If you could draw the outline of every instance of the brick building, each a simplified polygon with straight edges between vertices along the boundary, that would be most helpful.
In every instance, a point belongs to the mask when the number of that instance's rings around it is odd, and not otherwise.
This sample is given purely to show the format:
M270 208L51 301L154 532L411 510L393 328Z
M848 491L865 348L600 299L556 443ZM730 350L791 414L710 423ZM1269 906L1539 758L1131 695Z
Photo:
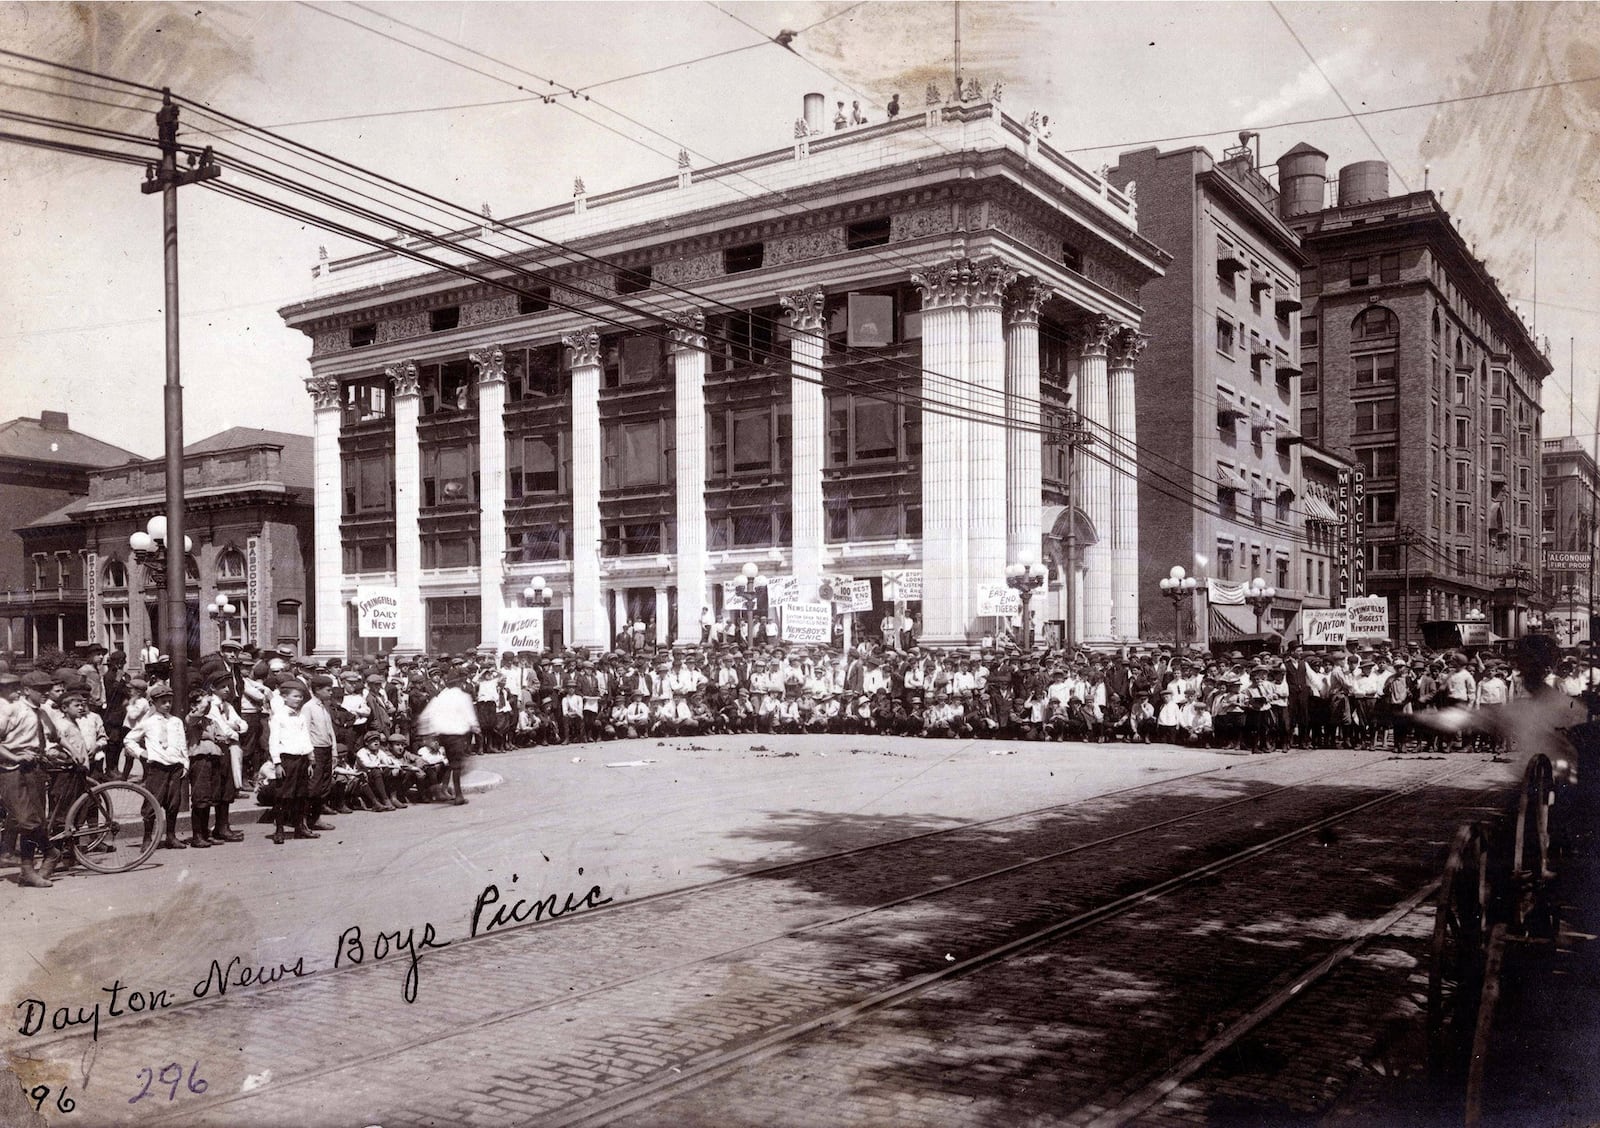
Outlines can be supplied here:
M1141 231L1174 256L1168 271L1142 288L1148 347L1138 406L1138 434L1160 437L1159 450L1145 452L1139 487L1140 544L1151 547L1140 559L1139 586L1152 597L1174 563L1230 592L1258 577L1277 591L1262 619L1263 631L1291 634L1302 601L1310 546L1298 447L1299 272L1306 261L1296 235L1277 217L1277 192L1259 171L1249 147L1243 143L1216 162L1205 149L1190 147L1163 154L1152 148L1122 154L1109 177L1115 185L1138 192ZM1211 602L1201 588L1193 638L1201 644L1237 640L1256 631L1255 611L1240 603ZM1171 615L1153 598L1146 600L1146 636L1161 634Z
M1135 450L1105 436L1133 433L1140 286L1161 272L1166 256L1137 230L1134 200L1051 148L1031 121L1014 121L974 92L906 118L822 134L819 95L788 146L738 162L590 197L579 181L573 201L453 235L495 260L513 292L428 270L387 249L320 265L315 296L282 310L286 323L310 336L316 455L317 652L330 655L390 643L354 637L350 605L359 585L393 586L400 594L400 651L494 649L501 615L536 574L555 591L547 641L607 647L629 622L649 622L660 642L698 642L701 608L722 609L724 584L752 562L767 576L794 576L802 600L813 600L824 571L868 581L879 622L884 571L922 571L922 638L937 645L964 642L993 627L979 619L979 586L1003 583L1005 566L1028 552L1052 565L1043 618L1063 616L1062 577L1073 576L1080 639L1109 644L1138 636ZM1098 458L1083 460L1083 504L1069 508L1062 424L1071 405L1099 435ZM554 256L526 235L578 248ZM1074 531L1080 551L1070 563L1063 550ZM513 273L504 255L526 247Z
M1590 636L1588 626L1593 578L1590 564L1596 549L1597 493L1600 489L1595 460L1582 440L1572 435L1543 441L1540 546L1547 553L1579 554L1580 566L1576 567L1546 567L1543 576L1543 592L1551 612L1545 617L1562 642L1569 645L1587 642Z
M1390 196L1383 162L1357 162L1339 171L1337 203L1327 207L1326 154L1301 143L1279 158L1280 213L1311 259L1302 277L1300 428L1307 439L1352 460L1365 477L1365 588L1391 600L1391 623L1455 620L1481 610L1499 636L1519 636L1542 601L1537 521L1541 506L1541 385L1552 366L1483 263L1475 257L1432 191Z
M42 647L68 648L83 640L86 626L81 532L59 525L64 512L87 494L92 472L139 458L137 454L71 429L68 413L44 411L39 418L20 417L0 424L0 649L28 660Z

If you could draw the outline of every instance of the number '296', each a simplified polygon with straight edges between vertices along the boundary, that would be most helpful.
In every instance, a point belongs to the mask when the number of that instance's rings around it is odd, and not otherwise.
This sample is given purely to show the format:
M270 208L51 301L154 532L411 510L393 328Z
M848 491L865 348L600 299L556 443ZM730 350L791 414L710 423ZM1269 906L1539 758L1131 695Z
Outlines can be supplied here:
M170 1085L169 1102L178 1097L179 1087L185 1080L184 1071L178 1062L171 1062L161 1067L159 1073L148 1067L141 1068L136 1075L144 1079L143 1087L138 1094L129 1099L128 1103L133 1104L150 1095L153 1086ZM203 1094L208 1088L207 1082L197 1076L198 1061L196 1061L188 1072L187 1088L190 1093Z

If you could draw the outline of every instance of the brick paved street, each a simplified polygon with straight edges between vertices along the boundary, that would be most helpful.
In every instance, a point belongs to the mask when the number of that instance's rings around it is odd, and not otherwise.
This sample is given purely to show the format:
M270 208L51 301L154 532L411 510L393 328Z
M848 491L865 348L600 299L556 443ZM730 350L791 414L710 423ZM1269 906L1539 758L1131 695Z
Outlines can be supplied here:
M1226 1000L1229 983L1269 979L1340 936L1349 922L1381 914L1432 861L1430 828L1450 825L1440 806L1472 802L1505 772L1474 757L1400 761L1349 751L1245 758L1164 749L900 741L856 748L846 739L767 741L769 751L693 750L681 742L551 749L492 758L508 784L462 808L347 817L324 841L186 855L143 874L63 882L67 923L39 921L22 930L33 965L8 964L9 997L80 1007L119 977L126 988L167 989L184 1002L147 1019L102 1019L100 1038L10 1039L34 1075L68 1077L81 1102L73 1123L358 1124L511 1124L581 1114L588 1101L659 1083L729 1051L1189 867L1401 784L1461 768L1461 779L1372 813L1341 849L1412 857L1399 875L1360 862L1339 882L1301 880L1306 862L1290 856L1236 908L1257 923L1243 934L1208 914L1207 888L1174 895L1198 938L1186 963L1139 939L1171 932L1152 906L1006 964L943 984L906 1006L877 1012L833 1038L803 1040L771 1060L630 1115L642 1123L1016 1122L1099 1086L1108 1061L1141 1060L1139 1046L1181 1042ZM613 906L464 943L473 898L492 880L508 903L524 898L601 887ZM192 1003L211 958L278 964L304 953L308 978ZM416 1002L406 1003L407 952L374 963L380 931L422 929L427 921L450 946L424 953L415 969ZM182 1059L209 1082L202 1096L165 1085L137 1102L139 1071ZM676 896L654 895L748 870L894 840L895 844ZM360 925L366 964L329 973L341 930ZM1022 1083L1047 1058L1065 1069L1054 1080ZM1189 815L1165 829L1106 843L1106 837ZM988 872L1059 854L1060 858L962 886ZM41 906L7 889L12 909ZM795 1068L822 1087L784 1081ZM1329 844L1310 842L1310 858L1328 858ZM1225 954L1240 972L1218 975Z

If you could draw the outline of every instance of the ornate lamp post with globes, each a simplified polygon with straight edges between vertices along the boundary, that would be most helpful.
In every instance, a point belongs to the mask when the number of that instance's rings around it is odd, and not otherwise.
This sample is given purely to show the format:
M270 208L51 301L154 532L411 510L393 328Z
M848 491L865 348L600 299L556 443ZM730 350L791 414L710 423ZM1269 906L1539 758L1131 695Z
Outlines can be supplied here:
M759 565L752 561L744 564L741 570L741 579L736 582L734 590L741 596L745 621L745 644L749 644L754 625L758 594L768 586L768 577L760 574Z
M542 574L530 577L530 582L522 591L525 606L546 609L552 604L553 591ZM539 652L544 651L544 639L543 620L541 615L541 625L539 633Z
M210 619L218 626L219 636L219 643L225 639L225 623L235 617L238 612L237 606L230 602L226 594L219 592L207 609ZM248 639L241 639L240 642L248 642Z
M1197 578L1186 575L1186 570L1180 565L1174 565L1166 578L1161 579L1159 586L1161 590L1173 603L1175 618L1175 647L1179 650L1185 649L1184 629L1185 609L1192 600L1198 585Z
M183 592L186 581L185 563L193 544L188 536L182 537L182 550L175 565L177 570L175 576L168 570L174 565L168 554L168 517L158 515L150 518L144 530L135 532L128 537L128 546L134 559L148 575L153 586L166 589L168 597L160 603L166 614L164 648L170 660L172 673L171 683L175 699L187 692L187 628L185 602L180 600L175 603L170 597L173 587ZM157 650L163 650L162 642L157 642Z
M1032 551L1025 548L1019 554L1019 561L1007 565L1005 575L1007 585L1019 593L1021 601L1021 638L1020 643L1022 651L1031 651L1033 647L1032 620L1030 610L1031 600L1035 591L1045 582L1047 575L1046 567L1036 560Z
M1262 622L1265 612L1271 605L1277 594L1276 589L1259 576L1252 579L1244 594L1244 599L1251 607L1255 614L1257 635L1262 635Z

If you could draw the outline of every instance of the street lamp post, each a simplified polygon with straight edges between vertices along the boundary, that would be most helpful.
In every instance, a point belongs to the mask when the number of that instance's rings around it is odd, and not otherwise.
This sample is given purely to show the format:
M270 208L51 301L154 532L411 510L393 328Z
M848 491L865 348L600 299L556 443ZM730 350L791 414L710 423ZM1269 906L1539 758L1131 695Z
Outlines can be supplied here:
M543 609L550 607L554 592L541 574L530 577L530 582L522 591L525 606ZM543 618L541 614L538 643L540 652L544 651L544 637Z
M1175 620L1175 647L1179 650L1185 649L1184 630L1184 610L1187 604L1191 602L1198 585L1197 579L1187 575L1182 565L1174 565L1170 571L1168 577L1162 579L1159 585L1162 592L1173 602Z
M1265 613L1275 599L1277 593L1275 588L1269 585L1260 577L1254 577L1244 593L1244 598L1254 611L1256 623L1256 633L1259 637L1262 633L1262 621Z
M187 692L187 638L184 601L173 602L170 598L171 589L176 585L181 589L186 584L185 563L193 546L189 537L182 536L182 552L176 564L176 574L170 570L173 566L168 551L168 517L159 515L150 518L144 530L134 532L128 539L128 546L134 559L146 573L154 586L166 589L169 597L163 604L166 610L166 647L172 666L172 684L174 695Z
M208 607L208 614L211 620L218 626L219 642L223 641L226 621L232 619L238 612L237 606L230 602L224 593L219 592Z
M1410 644L1410 623L1413 617L1411 609L1409 560L1409 548L1418 535L1415 527L1408 523L1400 523L1395 530L1395 540L1401 546L1403 554L1404 598L1401 612L1402 626L1402 640L1406 645Z
M1032 551L1025 548L1019 552L1019 560L1007 566L1005 576L1007 585L1019 593L1021 604L1021 649L1025 652L1031 651L1034 645L1031 614L1031 600L1035 591L1045 582L1047 571L1043 564L1037 562Z
M741 579L735 583L734 591L742 598L745 626L744 645L749 646L754 628L754 622L758 593L769 585L768 577L762 575L758 564L752 561L744 564L741 570Z

